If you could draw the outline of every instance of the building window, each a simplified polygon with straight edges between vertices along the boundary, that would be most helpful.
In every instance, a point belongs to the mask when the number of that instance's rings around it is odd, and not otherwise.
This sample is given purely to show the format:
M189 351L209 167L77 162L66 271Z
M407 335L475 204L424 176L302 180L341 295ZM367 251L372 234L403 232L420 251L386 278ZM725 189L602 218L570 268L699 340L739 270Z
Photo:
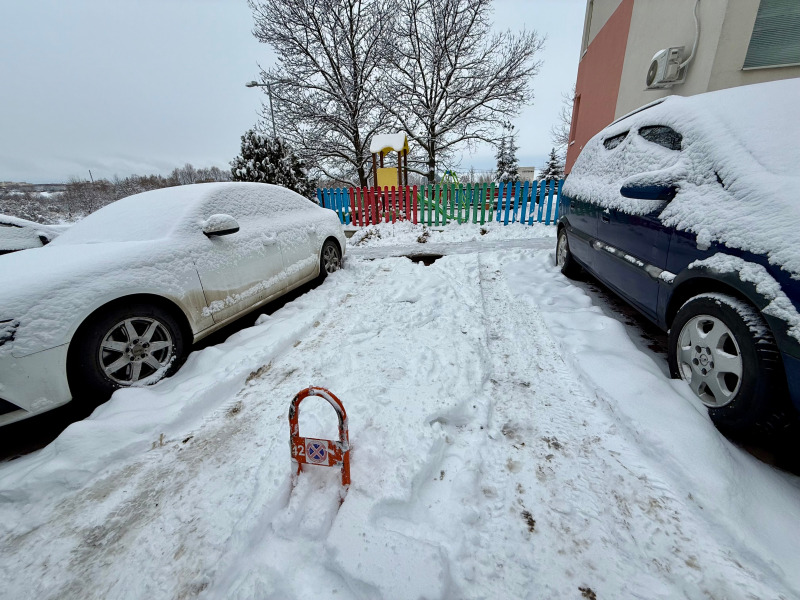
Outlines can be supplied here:
M761 0L744 64L742 69L751 69L795 65L800 64L800 2L796 0Z
M591 25L593 10L593 6L594 0L588 0L585 18L584 31L582 42L582 46L581 57L585 54L588 48Z
M570 127L569 139L570 145L575 141L576 132L578 121L581 95L576 95L574 99L573 111L571 120Z

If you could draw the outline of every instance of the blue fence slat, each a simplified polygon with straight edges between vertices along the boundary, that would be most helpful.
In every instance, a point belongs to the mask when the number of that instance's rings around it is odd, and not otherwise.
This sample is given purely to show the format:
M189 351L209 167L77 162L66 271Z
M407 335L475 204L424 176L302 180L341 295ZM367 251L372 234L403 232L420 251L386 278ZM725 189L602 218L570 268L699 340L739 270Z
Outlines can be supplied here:
M551 217L553 197L555 189L555 180L550 180L548 186L548 193L547 208L545 224L549 226Z
M559 220L559 209L560 205L561 191L564 181L563 179L558 180L557 193L557 199L555 209L555 214L553 218L555 224Z
M538 187L537 182L532 182L531 185L530 197L529 214L527 225L531 225L534 223L536 207L536 202Z
M509 220L509 210L512 202L514 189L514 183L506 183L506 192L504 201L503 218L503 224L508 226Z
M339 218L340 222L344 223L343 219L341 201L341 188L335 188L333 191L333 208Z
M522 185L521 200L520 224L526 225L526 220L528 200L528 196L529 192L530 182L526 180Z
M518 218L520 201L520 197L522 186L522 182L516 182L515 187L514 200L514 204L512 216L512 223L517 222Z
M545 202L546 191L547 183L544 179L539 182L539 194L538 198L539 204L537 214L537 222L543 222L543 210Z
M324 205L326 208L333 209L332 196L332 189L325 189Z
M338 209L336 199L337 201L337 194L338 188L332 188L327 192L329 192L328 197L330 199L325 202L329 202L327 207L334 211L338 216Z
M336 213L341 223L342 221L341 209L340 192L340 188L335 188L332 195L333 197L333 209Z

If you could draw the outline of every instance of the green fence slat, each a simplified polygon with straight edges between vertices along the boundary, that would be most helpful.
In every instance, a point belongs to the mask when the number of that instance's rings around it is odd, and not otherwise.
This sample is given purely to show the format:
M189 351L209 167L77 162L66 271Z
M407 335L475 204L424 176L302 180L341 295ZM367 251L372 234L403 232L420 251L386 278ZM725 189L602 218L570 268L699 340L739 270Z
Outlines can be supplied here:
M488 218L488 222L492 222L494 218L495 206L494 204L495 200L495 183L493 182L489 184L489 209L490 207Z
M486 185L486 183L478 184L479 191L478 200L480 203L480 223L482 226L485 222L486 193Z
M433 223L433 205L435 197L435 190L433 184L428 184L427 194L428 212L428 224L430 227Z
M433 201L435 213L434 216L436 226L440 226L440 204L441 200L440 193L440 185L436 184L434 187Z
M455 193L455 188L456 188L455 184L450 183L449 188L448 198L450 205L450 219L452 220L456 219L455 212L456 208L455 204L457 200Z
M455 191L456 211L456 218L459 224L463 223L462 218L462 199L463 201L461 190L461 184L455 184L454 187Z

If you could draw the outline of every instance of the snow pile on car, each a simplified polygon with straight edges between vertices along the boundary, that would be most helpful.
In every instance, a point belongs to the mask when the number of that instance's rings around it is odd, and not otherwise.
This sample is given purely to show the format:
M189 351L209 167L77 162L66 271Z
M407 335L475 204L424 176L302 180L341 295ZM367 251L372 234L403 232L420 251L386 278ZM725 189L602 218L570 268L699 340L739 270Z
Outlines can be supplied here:
M125 198L104 207L74 225L46 247L0 257L0 319L16 319L21 323L15 343L0 347L0 355L24 356L66 343L76 322L104 304L122 295L137 293L154 293L179 299L191 293L198 281L196 265L207 239L201 234L202 222L221 207L235 207L233 216L246 228L267 204L277 219L284 219L282 232L290 239L297 239L313 230L318 237L335 236L340 226L335 218L328 218L331 213L285 188L266 184L237 182L196 184L155 190ZM209 260L218 260L221 267L236 268L237 256L248 251L247 244L261 246L264 242L254 237L238 236L225 242L234 247L233 252L203 255ZM298 218L283 218L299 205ZM208 307L206 317L220 308L216 305ZM258 293L255 288L246 293Z
M800 160L800 122L795 105L800 93L800 78L717 91L690 97L673 96L619 120L596 135L585 146L564 186L564 194L633 214L645 214L661 208L663 203L621 197L620 188L627 184L674 184L679 188L676 197L663 208L659 218L667 225L695 233L699 245L719 241L730 247L766 255L770 262L800 275L800 250L797 245L797 229L800 222L800 175L797 170ZM641 126L666 125L683 135L681 151L674 151L647 141L636 133ZM626 138L609 150L603 142L609 138L626 133Z

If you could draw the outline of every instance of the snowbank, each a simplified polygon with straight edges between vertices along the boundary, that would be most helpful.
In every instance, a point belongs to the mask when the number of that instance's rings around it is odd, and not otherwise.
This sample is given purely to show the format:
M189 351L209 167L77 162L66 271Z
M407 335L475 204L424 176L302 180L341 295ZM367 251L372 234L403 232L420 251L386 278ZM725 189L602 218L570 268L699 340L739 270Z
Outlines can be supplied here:
M442 244L476 242L483 243L502 240L521 240L539 238L554 238L557 230L553 225L547 226L538 222L532 225L512 224L506 226L493 221L483 225L450 223L441 227L430 227L405 221L393 224L387 223L355 229L355 233L348 241L348 248L367 248L418 245L420 252L426 249L425 244Z

